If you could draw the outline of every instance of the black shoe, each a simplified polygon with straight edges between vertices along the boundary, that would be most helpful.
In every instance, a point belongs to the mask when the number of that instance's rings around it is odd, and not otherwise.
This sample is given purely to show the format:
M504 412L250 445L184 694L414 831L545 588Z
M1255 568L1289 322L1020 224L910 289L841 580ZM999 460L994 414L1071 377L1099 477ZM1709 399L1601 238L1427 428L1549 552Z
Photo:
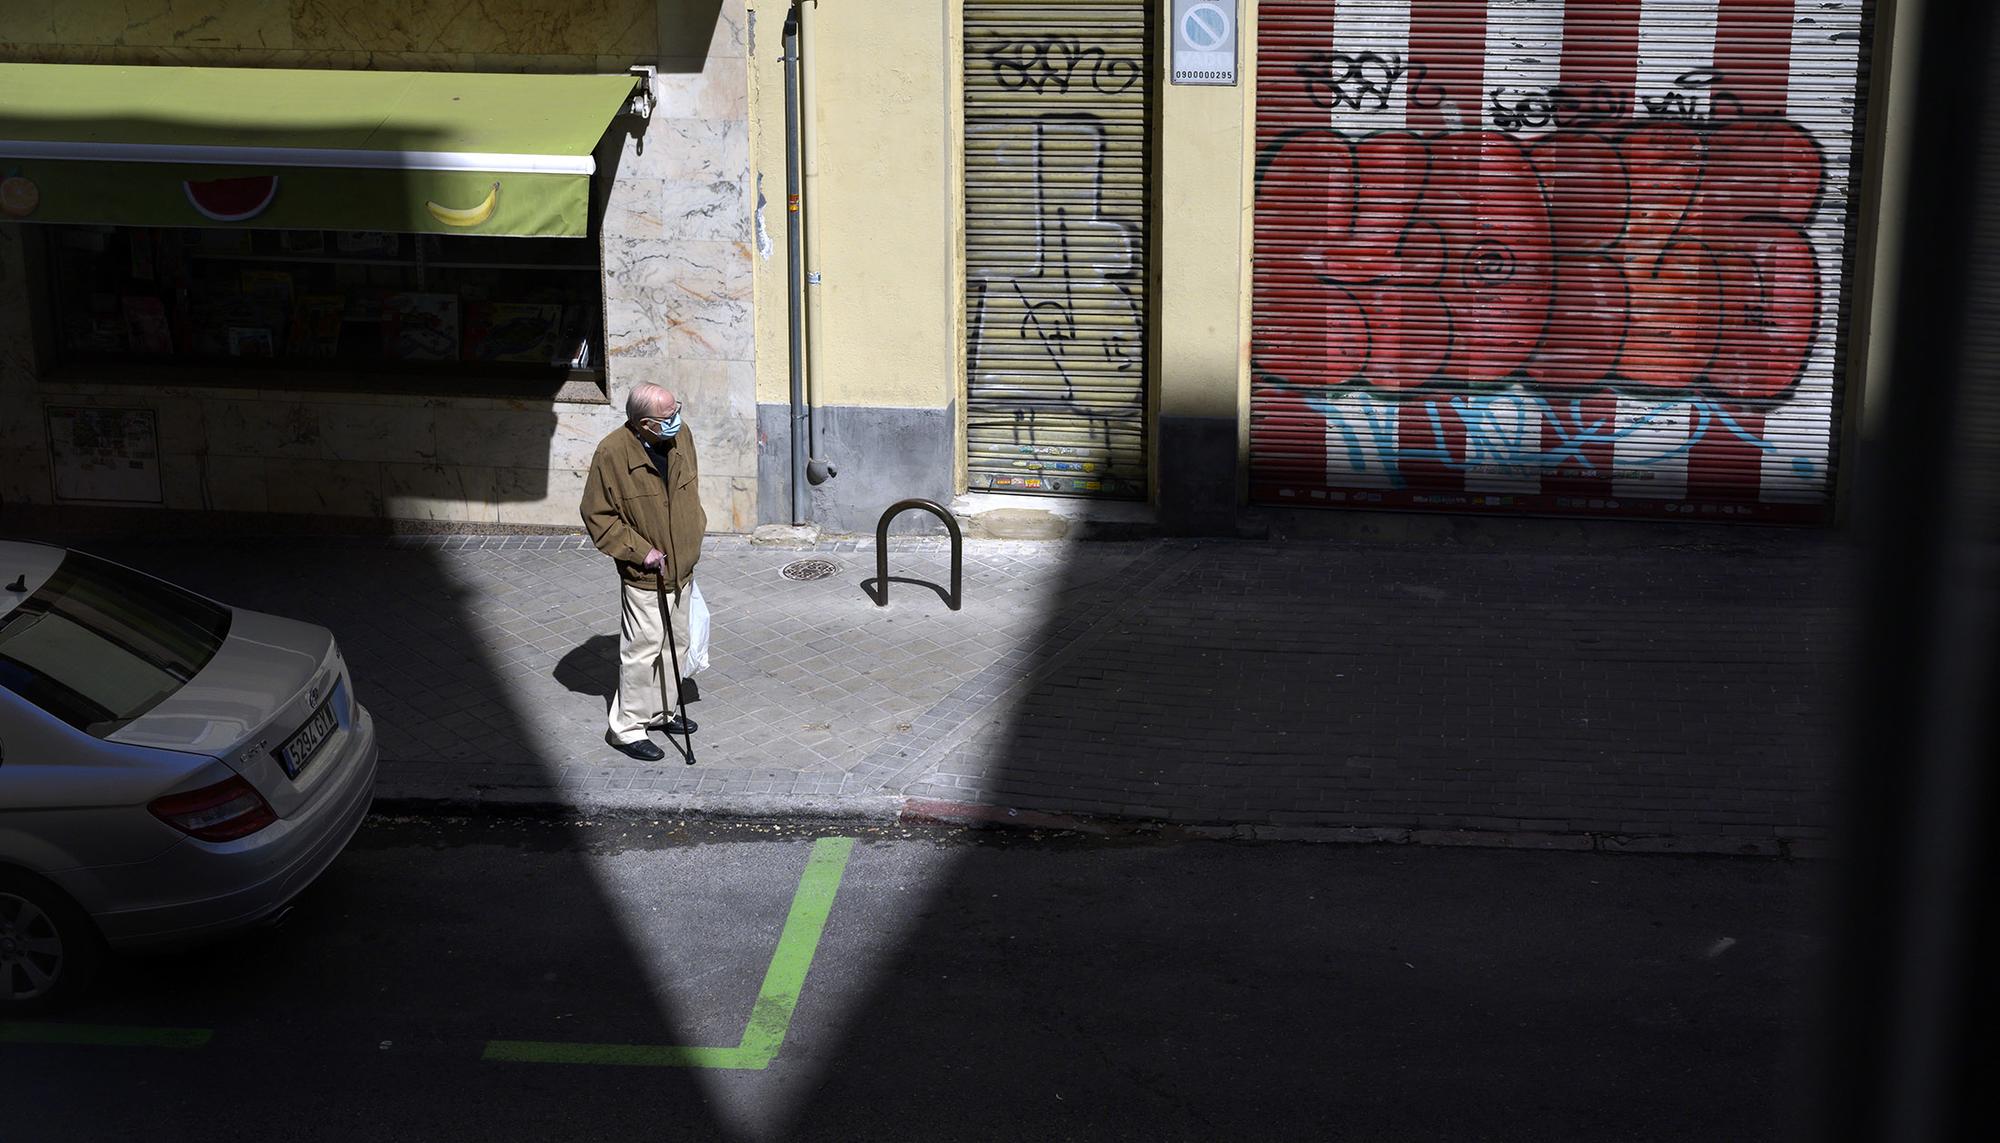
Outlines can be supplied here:
M670 735L688 735L698 731L698 723L684 715L676 715L673 719L651 724L651 728L658 729Z
M663 749L649 739L641 739L631 743L619 743L607 738L607 743L620 752L634 759L647 762L659 761L665 757Z

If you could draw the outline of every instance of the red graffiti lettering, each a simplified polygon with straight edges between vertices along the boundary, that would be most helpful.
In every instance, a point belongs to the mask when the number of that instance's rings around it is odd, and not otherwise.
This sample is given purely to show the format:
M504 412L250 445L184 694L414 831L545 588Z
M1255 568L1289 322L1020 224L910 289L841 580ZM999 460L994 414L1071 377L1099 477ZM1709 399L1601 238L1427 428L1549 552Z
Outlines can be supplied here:
M1610 390L1673 394L1698 391L1736 402L1780 399L1801 375L1821 311L1820 270L1804 229L1817 212L1825 174L1818 147L1804 129L1779 118L1748 117L1699 125L1667 120L1564 127L1527 143L1492 129L1428 134L1390 132L1354 139L1323 127L1289 133L1265 152L1258 181L1255 357L1260 374L1273 380L1394 390L1524 383L1555 394Z

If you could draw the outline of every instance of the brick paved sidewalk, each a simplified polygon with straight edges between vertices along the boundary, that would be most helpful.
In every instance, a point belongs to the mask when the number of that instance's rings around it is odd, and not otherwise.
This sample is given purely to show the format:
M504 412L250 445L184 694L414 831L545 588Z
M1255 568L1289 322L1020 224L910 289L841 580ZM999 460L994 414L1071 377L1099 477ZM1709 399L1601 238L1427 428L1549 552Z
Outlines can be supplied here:
M434 803L550 803L584 810L890 816L904 811L1143 818L1240 834L1769 852L1812 849L1826 834L1840 664L1846 655L1850 552L1824 534L1662 529L1658 543L1620 546L1368 542L967 542L964 611L951 613L933 591L898 581L884 610L860 586L875 573L872 540L823 542L810 552L712 536L699 575L717 622L711 670L699 676L697 766L635 763L601 744L615 661L615 586L608 564L577 537L483 537L94 547L236 604L320 621L336 631L382 733L385 799ZM892 539L892 575L945 582L948 550L941 539ZM831 579L792 583L778 569L808 553L840 565Z

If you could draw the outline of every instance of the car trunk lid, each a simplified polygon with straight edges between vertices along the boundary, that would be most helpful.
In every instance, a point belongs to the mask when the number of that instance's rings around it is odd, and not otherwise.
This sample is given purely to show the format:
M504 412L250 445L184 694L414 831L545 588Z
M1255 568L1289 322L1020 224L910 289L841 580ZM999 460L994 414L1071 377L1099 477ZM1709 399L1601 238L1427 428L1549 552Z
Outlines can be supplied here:
M227 640L196 676L168 698L108 737L115 742L212 755L224 761L251 783L282 818L309 802L326 768L316 756L294 779L285 769L280 752L322 708L341 705L347 683L330 632L315 625L236 608ZM338 717L331 738L345 729L346 717Z

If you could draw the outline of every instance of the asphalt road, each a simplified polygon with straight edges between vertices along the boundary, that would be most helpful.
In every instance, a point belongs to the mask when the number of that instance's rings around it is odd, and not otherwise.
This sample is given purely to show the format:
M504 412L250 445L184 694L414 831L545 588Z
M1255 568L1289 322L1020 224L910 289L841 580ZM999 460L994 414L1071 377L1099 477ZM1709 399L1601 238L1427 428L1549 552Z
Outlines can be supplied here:
M1374 847L1155 842L860 830L850 856L808 833L779 829L375 821L281 926L194 953L117 964L88 1004L52 1022L1 1026L0 1141L239 1140L1027 1139L1748 1140L1785 1138L1807 1027L1801 1016L1819 953L1816 866L1769 861ZM697 1057L738 1067L661 1066L663 1044L726 1049ZM524 1061L527 1054L601 1044L592 1063ZM197 1045L17 1042L120 1038L197 1041ZM777 1052L763 1068L739 1049L762 1036ZM813 897L838 888L813 941ZM805 972L789 1011L785 974Z

